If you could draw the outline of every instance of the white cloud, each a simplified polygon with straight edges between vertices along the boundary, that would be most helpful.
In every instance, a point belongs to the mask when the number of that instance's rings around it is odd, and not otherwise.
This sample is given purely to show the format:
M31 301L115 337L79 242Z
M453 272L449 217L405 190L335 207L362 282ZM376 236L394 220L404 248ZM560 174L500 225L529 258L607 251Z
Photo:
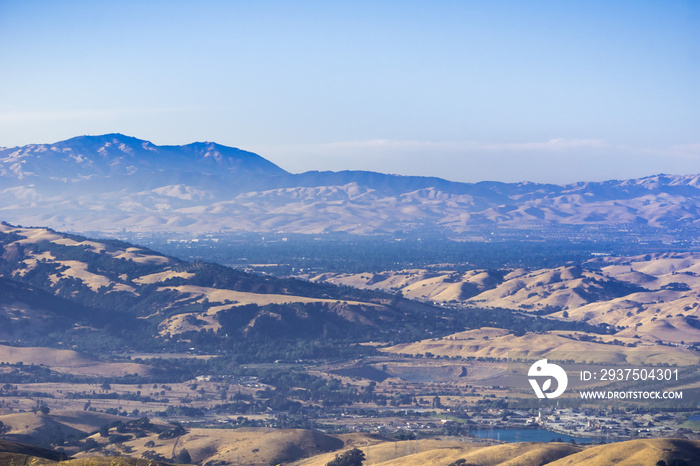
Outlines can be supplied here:
M573 149L604 149L611 146L603 140L591 139L567 139L559 138L541 142L500 143L492 144L483 144L475 143L476 147L481 150L508 151L548 151L552 152L565 151Z

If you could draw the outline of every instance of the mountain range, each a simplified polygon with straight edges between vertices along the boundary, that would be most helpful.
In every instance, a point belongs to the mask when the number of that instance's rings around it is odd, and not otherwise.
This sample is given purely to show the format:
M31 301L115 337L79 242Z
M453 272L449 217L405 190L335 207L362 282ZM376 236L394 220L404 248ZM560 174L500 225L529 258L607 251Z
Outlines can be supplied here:
M660 175L622 181L582 182L562 186L550 184L485 182L459 183L437 178L393 175L363 171L289 173L255 153L207 142L176 146L160 146L118 133L99 136L81 136L53 144L39 144L0 149L0 217L15 224L38 225L78 232L148 231L205 233L243 231L309 233L340 231L361 234L375 234L417 231L439 231L459 235L490 227L534 228L579 225L652 227L667 231L699 224L700 175Z

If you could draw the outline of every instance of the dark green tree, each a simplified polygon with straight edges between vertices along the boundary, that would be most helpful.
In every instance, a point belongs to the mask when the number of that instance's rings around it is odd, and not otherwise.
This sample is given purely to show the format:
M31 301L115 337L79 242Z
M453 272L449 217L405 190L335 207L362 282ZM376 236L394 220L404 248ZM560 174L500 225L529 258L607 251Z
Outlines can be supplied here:
M191 464L192 462L191 456L186 448L183 448L178 454L173 457L173 462L177 464Z
M0 436L4 435L5 434L10 431L11 427L7 425L0 421Z
M461 458L449 464L448 466L477 466L472 463L467 463L467 461L465 459Z
M364 453L358 448L354 448L354 449L347 451L340 455L336 455L335 459L329 462L328 462L326 466L361 466L365 459Z

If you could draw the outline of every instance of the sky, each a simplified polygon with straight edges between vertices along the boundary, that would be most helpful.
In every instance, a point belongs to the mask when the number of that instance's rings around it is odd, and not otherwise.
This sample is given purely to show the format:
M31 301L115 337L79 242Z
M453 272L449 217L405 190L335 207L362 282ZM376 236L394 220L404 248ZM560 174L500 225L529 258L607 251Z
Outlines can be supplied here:
M528 181L558 183L633 178L661 173L680 174L700 173L700 1L539 1L298 1L232 0L228 1L122 0L117 2L0 0L0 147L54 142L85 134L121 133L163 145L210 141L255 152L293 173L311 170L368 170L407 175L436 176L456 181Z

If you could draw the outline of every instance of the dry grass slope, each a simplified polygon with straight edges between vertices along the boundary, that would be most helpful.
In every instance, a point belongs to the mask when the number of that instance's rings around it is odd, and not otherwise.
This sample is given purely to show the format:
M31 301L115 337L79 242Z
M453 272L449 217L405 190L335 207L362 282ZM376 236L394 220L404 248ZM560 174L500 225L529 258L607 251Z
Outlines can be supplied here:
M608 344L615 338L624 342L634 342L638 340L616 336L597 336L598 342L580 341L582 332L556 331L545 332L541 334L527 334L517 337L512 333L502 329L484 327L480 329L465 331L439 338L433 338L379 349L386 353L420 354L431 353L438 356L484 357L536 359L555 353L558 359L580 361L585 360L600 363L614 363L624 361L630 363L674 363L682 366L695 365L699 362L697 353L685 348L671 347L663 347L651 342L632 348Z
M319 455L295 462L294 466L325 466L327 462L331 461L335 456L355 447L360 448L365 454L367 460L365 465L382 464L385 462L409 457L414 455L441 449L455 449L458 451L468 451L472 449L480 447L473 444L455 441L451 441L428 439L421 440L401 441L385 441L372 445L351 445L347 444L343 450ZM434 464L429 462L424 464Z
M593 324L606 324L624 328L616 336L633 338L636 334L642 341L653 342L659 340L676 343L700 343L700 330L696 324L700 318L700 302L696 291L700 286L700 253L666 253L640 256L594 258L589 261L591 268L574 266L535 270L518 269L500 272L475 270L459 273L453 270L436 270L415 269L377 273L334 274L328 272L308 279L312 281L324 282L361 288L400 291L407 298L441 303L460 302L480 307L499 307L529 312L548 310L554 318L583 321Z
M459 459L464 459L467 463L482 466L494 466L498 465L517 466L527 466L545 464L580 451L581 447L567 444L555 443L517 443L489 446L471 450L448 449L442 448L376 464L383 466L423 466L427 464L445 466Z
M289 461L318 454L324 452L333 451L343 447L343 440L314 431L299 429L244 428L238 429L210 429L192 428L186 434L175 439L159 439L156 434L123 443L130 449L130 456L138 457L150 450L165 458L171 458L183 448L187 449L194 463L201 464L211 461L217 464L238 464L267 465L273 458L285 458ZM153 446L145 447L148 442L153 442ZM76 456L88 458L84 453Z
M605 466L613 464L623 466L656 465L658 461L664 461L668 464L674 459L682 459L690 465L700 464L700 441L696 441L681 439L643 439L591 447L580 452L551 463L551 466Z
M80 430L58 421L51 416L38 413L27 412L23 413L15 413L0 416L0 422L10 427L7 437L21 442L44 443L49 441L55 436L55 432L60 431L67 435L78 435L82 433Z
M68 374L79 375L112 377L117 376L124 376L130 374L136 374L147 376L152 374L152 368L146 365L134 363L112 363L97 361L75 351L40 347L15 347L0 345L0 362L6 362L12 364L20 363L49 366L54 371Z
M358 447L366 454L366 466L445 466L462 458L469 464L481 466L520 466L541 465L560 466L655 465L659 460L670 464L674 460L684 460L688 465L700 464L700 441L681 439L643 439L588 447L563 443L516 443L489 445L451 440L428 439L396 442L364 436L360 438L341 436L343 439L303 430L243 429L239 432L210 429L195 429L180 440L178 448L187 447L197 465L211 460L227 464L267 465L290 445L294 445L304 455L315 455L289 464L296 466L324 466L338 454L349 448ZM37 447L0 440L0 465L30 465L121 466L159 466L167 464L137 457L140 453L137 445L130 457L87 457L68 459L55 452ZM171 453L175 447L172 443L162 442L163 453Z
M0 440L0 465L5 466L51 466L60 465L83 466L167 466L167 463L143 459L122 457L117 458L109 457L96 457L76 459L67 459L65 455L48 449L19 443L4 441Z
M573 445L557 443L520 443L486 446L482 444L445 440L425 440L391 442L385 442L372 446L361 448L367 457L366 465L387 466L415 466L436 465L445 466L459 459L465 459L467 463L483 466L499 465L518 466L529 466L535 464L545 464L576 453L580 452L583 447ZM336 453L331 453L317 456L294 463L295 466L323 466L335 457Z
M487 446L453 441L427 440L400 442L383 442L379 444L361 448L367 457L366 465L381 466L446 466L455 461L463 458L467 464L482 466L525 466L538 465L561 466L604 466L613 465L640 466L655 465L659 461L664 461L668 464L675 459L685 460L689 465L700 464L700 441L695 441L680 439L644 439L589 447L560 443L516 443ZM335 452L317 456L296 462L294 466L322 466L335 457Z

